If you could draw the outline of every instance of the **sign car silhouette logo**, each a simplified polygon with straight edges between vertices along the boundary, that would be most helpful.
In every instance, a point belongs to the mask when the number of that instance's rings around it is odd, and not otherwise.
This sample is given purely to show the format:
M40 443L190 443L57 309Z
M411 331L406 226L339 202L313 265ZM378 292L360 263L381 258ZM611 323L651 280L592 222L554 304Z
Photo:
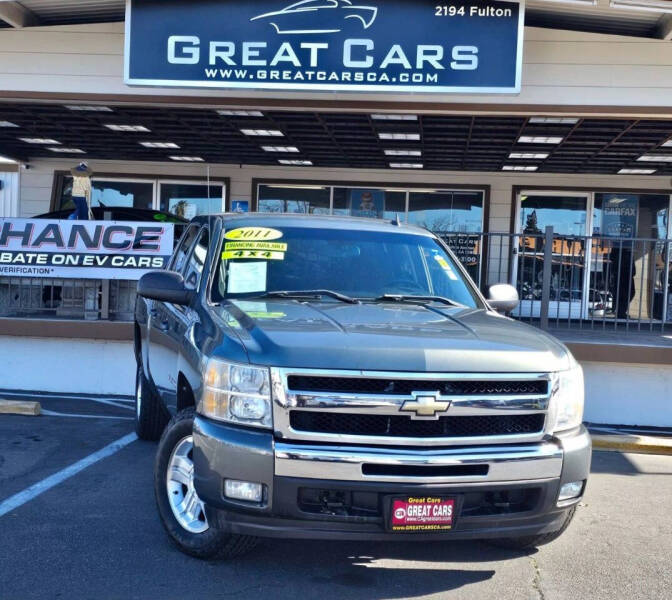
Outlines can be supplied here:
M374 22L378 13L378 7L354 5L351 0L302 0L280 10L263 14L252 18L251 21L266 21L273 26L278 34L328 34L341 32L350 20L360 21L364 29L368 29Z

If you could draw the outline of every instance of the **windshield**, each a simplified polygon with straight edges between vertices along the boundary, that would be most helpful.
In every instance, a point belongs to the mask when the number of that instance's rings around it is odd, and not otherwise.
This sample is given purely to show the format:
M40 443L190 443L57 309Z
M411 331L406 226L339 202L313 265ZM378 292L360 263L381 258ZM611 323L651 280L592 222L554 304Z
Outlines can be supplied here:
M447 253L437 239L429 236L389 232L353 231L325 228L246 227L226 231L213 288L213 301L218 302L226 298L245 298L265 296L277 292L326 290L365 301L379 299L386 295L403 296L443 297L465 306L475 308L480 304L471 286L465 280L452 257Z

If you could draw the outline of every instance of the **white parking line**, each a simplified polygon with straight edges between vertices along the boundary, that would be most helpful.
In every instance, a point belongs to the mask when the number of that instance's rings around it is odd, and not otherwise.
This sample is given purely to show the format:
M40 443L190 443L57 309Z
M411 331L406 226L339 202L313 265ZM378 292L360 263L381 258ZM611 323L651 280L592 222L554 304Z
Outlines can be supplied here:
M135 421L134 417L123 417L103 415L93 415L70 413L63 413L46 409L42 409L41 414L46 416L67 417L97 419L127 420Z
M75 463L20 492L8 498L0 503L0 517L19 507L97 462L114 454L137 439L136 433L131 433L121 438Z

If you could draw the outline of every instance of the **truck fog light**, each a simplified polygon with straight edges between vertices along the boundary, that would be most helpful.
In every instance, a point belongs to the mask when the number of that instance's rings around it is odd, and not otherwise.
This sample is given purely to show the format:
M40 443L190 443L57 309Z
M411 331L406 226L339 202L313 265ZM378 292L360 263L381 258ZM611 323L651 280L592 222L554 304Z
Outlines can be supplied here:
M580 496L582 491L584 482L582 481L563 484L559 492L558 501L562 501L571 499Z
M250 396L232 396L230 400L230 410L232 415L238 419L243 420L262 420L266 414L267 402L265 398Z
M233 480L225 480L225 496L232 499L241 500L250 502L261 503L263 499L263 484L257 483Z

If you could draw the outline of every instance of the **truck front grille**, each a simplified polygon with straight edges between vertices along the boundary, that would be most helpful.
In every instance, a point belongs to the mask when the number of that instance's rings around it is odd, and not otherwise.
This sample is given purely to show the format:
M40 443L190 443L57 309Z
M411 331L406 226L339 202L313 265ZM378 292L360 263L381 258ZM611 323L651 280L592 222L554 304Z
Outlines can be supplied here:
M511 396L542 395L548 393L548 380L512 380L500 381L494 380L474 381L468 380L398 379L393 377L385 378L347 377L291 375L287 378L288 390L303 392L321 392L338 393L407 395L413 392L431 391L453 396L469 396L478 395L497 396L504 395Z
M292 410L290 414L290 426L294 431L327 434L362 436L383 436L387 437L448 438L515 435L541 433L544 427L545 414L456 416L441 417L437 420L414 420L406 415L377 415L319 412Z

